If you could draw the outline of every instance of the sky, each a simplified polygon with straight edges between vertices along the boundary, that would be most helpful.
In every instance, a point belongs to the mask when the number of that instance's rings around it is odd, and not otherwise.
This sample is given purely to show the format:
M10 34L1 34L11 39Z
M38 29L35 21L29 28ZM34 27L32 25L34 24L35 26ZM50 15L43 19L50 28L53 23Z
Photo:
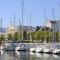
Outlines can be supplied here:
M29 27L30 23L30 13L31 15L31 25L34 26L43 26L45 22L44 14L44 10L45 10L46 20L52 20L53 18L52 11L52 7L54 9L54 13L56 20L59 20L60 18L60 0L23 0L24 1L23 14L23 25L28 25ZM2 18L2 25L3 27L7 27L10 23L11 20L13 24L14 18L15 15L15 23L17 26L21 23L22 25L22 0L4 0L0 0L0 21ZM20 18L20 22L19 24L19 20ZM1 23L0 22L0 24L1 24Z

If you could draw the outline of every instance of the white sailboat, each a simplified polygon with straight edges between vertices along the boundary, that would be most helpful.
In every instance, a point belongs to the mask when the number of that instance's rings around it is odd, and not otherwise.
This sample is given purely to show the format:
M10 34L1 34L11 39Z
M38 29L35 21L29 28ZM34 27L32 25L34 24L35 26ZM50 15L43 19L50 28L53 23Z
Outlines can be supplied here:
M14 49L17 51L25 51L26 49L26 47L24 43L22 42L21 46L20 44ZM23 0L22 1L22 41L23 39L23 10L24 4Z
M39 45L39 47L38 45L35 51L38 53L44 52L43 51L43 47L42 49L43 45Z
M33 42L30 48L30 52L36 52L36 47L34 43Z
M53 51L54 54L60 54L60 44L56 44Z
M55 54L60 54L60 49L54 49L53 52Z
M32 47L31 49L30 47L30 52L35 52L36 48Z
M26 51L27 49L26 48L26 44L22 43L24 44L18 44L15 49L15 51Z
M34 43L32 43L32 46L30 48L30 52L36 52L36 47Z
M0 37L2 37L2 19L0 19L0 23L1 25L0 26L1 30ZM4 48L4 47L1 42L0 49L1 50L5 49Z
M57 48L55 44L55 49L54 47L53 53L60 53L60 49ZM53 21L55 21L56 20L54 12L54 9L52 9L53 19ZM55 34L54 36L55 28L53 28L53 42L55 40L54 38ZM55 22L54 23L55 26Z
M6 42L4 45L4 50L7 51L15 51L16 45L16 43L12 42Z
M37 47L35 51L38 53L41 52L43 52L43 49L41 47Z
M43 50L44 53L52 53L53 51L52 46L50 44L49 46L47 45L46 44Z
M53 51L53 50L50 46L49 44L46 43L46 32L45 34L45 40L44 44L45 48L44 46L43 51L45 53L52 53ZM44 10L45 22L45 27L46 25L46 19L45 10ZM46 26L45 28L45 33L46 31ZM49 47L47 46L49 45Z
M32 43L32 46L30 48L30 52L35 52L36 48L34 43ZM30 32L31 30L31 12L30 14ZM30 41L32 41L31 34L30 35Z

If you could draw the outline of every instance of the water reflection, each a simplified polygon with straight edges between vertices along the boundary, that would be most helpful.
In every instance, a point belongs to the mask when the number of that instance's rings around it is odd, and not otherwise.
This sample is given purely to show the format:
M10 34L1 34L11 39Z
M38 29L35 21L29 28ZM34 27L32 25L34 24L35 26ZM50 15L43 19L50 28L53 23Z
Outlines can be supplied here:
M60 60L60 55L58 55L54 54L53 56L55 60Z
M38 57L42 58L42 54L40 53L36 53L36 57Z
M30 55L35 56L35 53L34 52L30 52Z
M15 52L11 51L12 52L8 51L6 52L5 53L5 60L17 60L18 59L19 60L19 58L17 58Z
M2 50L0 50L0 54L3 55L4 53L4 51Z
M20 52L19 51L15 51L16 56L19 57L20 57Z
M18 51L13 52L15 51L5 51L7 52L3 51L0 51L0 60L60 60L60 55L52 54L39 53L28 52L24 52L20 51L22 52Z
M43 59L41 60L46 60L44 59L48 60L52 60L52 54L45 54L44 52L43 57Z
M44 53L43 56L45 58L49 58L50 56L50 54L48 54Z
M29 60L29 53L27 52L21 52L23 51L19 52L16 51L16 54L21 60ZM19 57L19 56L20 56L21 57Z

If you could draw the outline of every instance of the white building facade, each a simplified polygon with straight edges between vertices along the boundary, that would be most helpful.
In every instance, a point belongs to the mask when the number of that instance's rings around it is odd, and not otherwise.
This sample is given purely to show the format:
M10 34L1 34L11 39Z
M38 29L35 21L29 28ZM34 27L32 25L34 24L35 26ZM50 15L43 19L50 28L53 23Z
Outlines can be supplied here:
M9 25L6 29L6 34L11 33L12 35L19 30L18 29L17 27L13 25Z
M54 21L48 20L46 22L46 27L48 27L55 31L56 32L60 32L60 20L58 20Z

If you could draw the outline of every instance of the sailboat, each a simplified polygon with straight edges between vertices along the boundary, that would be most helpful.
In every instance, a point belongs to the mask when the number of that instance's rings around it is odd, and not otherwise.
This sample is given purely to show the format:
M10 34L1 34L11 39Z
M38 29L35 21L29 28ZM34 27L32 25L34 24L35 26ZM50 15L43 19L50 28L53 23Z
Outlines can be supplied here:
M15 42L13 34L14 34L14 31L12 34L12 30L11 32L12 36L13 36L13 40L8 41L4 43L4 47L5 45L4 50L7 51L15 51L16 45L18 43L13 43ZM9 30L10 29L14 30L15 28L15 15L13 16L14 20L14 24L12 24L11 20L10 23ZM11 25L13 28L10 27Z
M30 48L30 52L35 52L36 48L35 44L33 42L32 45ZM31 30L31 12L30 14L30 32ZM32 41L31 32L30 34L30 41Z
M17 51L26 51L26 49L27 51L26 44L22 42L21 44L18 44L15 49ZM23 0L22 1L22 40L23 42L23 10L24 4Z
M53 49L52 51L50 44L47 44L46 41L46 19L45 10L44 8L44 12L45 22L45 37L44 46L46 47L43 48L43 52L46 53L52 53Z
M0 37L2 37L2 19L0 19L1 26L0 24L1 28L0 26L1 30ZM2 43L2 40L0 43L1 43L0 47L0 51L4 49L4 47Z
M54 51L53 49L53 53L57 54L58 52L60 55L60 44L57 43L55 46ZM53 17L53 21L57 20L56 19L55 17L54 10L55 9L52 9ZM53 30L53 43L55 40L55 33L54 35L55 29L54 31L55 27ZM55 22L54 22L54 26L55 24Z
M38 53L44 52L43 51L43 47L45 46L41 45L39 45L37 46L35 51Z

